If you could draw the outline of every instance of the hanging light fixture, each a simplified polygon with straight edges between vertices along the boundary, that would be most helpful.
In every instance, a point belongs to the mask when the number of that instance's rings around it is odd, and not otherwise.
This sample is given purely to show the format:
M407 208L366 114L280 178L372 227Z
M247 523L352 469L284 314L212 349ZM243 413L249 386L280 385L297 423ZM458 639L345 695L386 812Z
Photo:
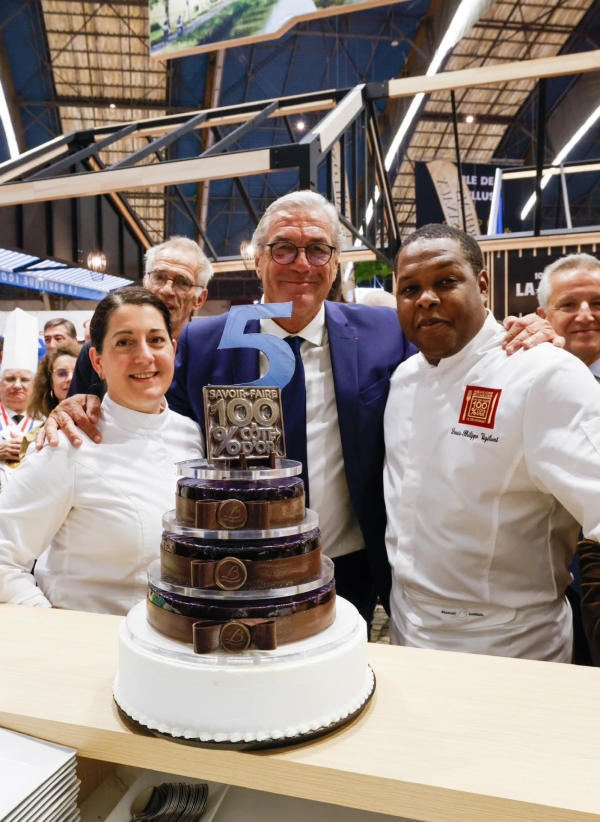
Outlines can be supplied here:
M90 270L97 273L104 273L106 269L106 263L107 263L105 255L100 251L89 252L87 259L87 265Z

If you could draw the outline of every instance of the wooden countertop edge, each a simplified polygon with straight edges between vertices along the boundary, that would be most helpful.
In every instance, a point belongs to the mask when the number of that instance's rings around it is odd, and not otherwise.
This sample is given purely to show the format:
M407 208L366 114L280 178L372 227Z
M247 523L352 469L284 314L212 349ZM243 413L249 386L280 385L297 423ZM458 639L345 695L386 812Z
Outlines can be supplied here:
M185 776L193 776L263 791L427 822L522 822L598 822L600 814L544 805L420 784L275 759L266 752L255 754L190 747L126 730L122 733L86 728L76 725L0 712L0 726L12 730L75 748L80 756L120 764L147 768Z

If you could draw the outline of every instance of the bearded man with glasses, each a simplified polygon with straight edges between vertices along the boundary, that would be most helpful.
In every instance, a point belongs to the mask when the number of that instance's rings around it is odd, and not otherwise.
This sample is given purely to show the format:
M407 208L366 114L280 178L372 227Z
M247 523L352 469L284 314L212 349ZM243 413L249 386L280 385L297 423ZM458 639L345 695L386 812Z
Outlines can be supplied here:
M170 313L173 336L177 340L194 312L204 304L208 294L207 287L213 273L212 266L204 253L194 241L186 237L174 236L162 244L152 247L146 252L144 286L166 305ZM86 342L80 353L69 391L69 397L76 395L93 395L101 399L105 393L104 383L93 370L89 356L90 342Z

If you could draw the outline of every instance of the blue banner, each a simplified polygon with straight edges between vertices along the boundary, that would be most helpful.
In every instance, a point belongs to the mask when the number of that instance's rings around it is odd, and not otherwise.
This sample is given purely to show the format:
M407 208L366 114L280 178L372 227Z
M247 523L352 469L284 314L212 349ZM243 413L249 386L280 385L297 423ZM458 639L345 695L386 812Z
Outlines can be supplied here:
M40 278L24 273L17 273L12 271L0 270L0 283L38 291L51 293L71 298L75 298L99 301L106 297L106 292L86 288L66 283L61 283L44 278Z

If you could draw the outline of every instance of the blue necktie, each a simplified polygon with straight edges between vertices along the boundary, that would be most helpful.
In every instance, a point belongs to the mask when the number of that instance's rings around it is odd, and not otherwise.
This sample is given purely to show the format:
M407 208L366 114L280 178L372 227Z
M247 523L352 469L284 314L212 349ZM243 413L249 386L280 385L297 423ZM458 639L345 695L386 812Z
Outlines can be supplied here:
M295 370L292 380L282 389L282 402L287 455L289 459L300 461L303 467L301 476L304 482L307 508L309 504L309 491L307 457L306 404L306 396L305 373L300 351L303 338L298 336L289 336L284 339L290 345L295 357Z

